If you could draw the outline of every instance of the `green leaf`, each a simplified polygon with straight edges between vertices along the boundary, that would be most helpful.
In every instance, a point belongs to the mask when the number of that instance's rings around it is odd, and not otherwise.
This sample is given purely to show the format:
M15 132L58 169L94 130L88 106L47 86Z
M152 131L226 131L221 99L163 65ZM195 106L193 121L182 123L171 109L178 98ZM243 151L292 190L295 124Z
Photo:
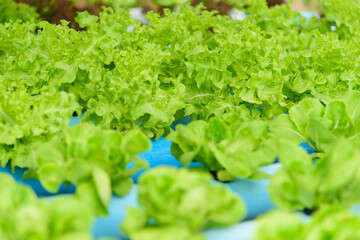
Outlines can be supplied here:
M171 133L167 139L172 141L171 151L174 157L180 161L183 166L187 166L192 162L200 162L212 172L217 172L225 170L232 176L225 178L229 179L236 177L247 178L255 178L268 177L267 175L258 171L259 167L273 163L276 159L276 155L271 146L272 137L268 131L268 123L264 121L251 120L243 121L243 119L231 120L229 118L227 123L223 120L214 117L207 123L204 121L195 121L186 126L181 125L177 126L176 131Z
M294 213L275 211L265 214L267 215L262 216L257 220L258 224L255 234L254 240L269 239L267 240L290 239L298 240L303 239L305 230L306 229L306 225L302 220L299 215Z
M76 20L79 24L80 27L83 28L88 27L94 24L98 21L98 17L93 15L91 15L86 11L82 11L84 12L79 12L77 17Z
M289 210L297 210L306 208L315 210L323 206L339 203L346 205L351 205L359 201L358 188L356 186L360 180L359 176L358 165L359 152L349 140L342 139L335 141L330 145L325 153L308 155L301 147L282 141L278 147L279 151L279 159L283 166L283 168L277 172L270 182L269 189L270 196L272 200L278 207Z
M218 143L227 138L230 137L230 133L229 129L224 122L217 118L212 118L211 120L210 118L208 129L208 136L210 141L216 143Z
M360 156L354 145L348 142L349 141L340 140L330 151L325 161L327 163L322 165L322 171L325 171L325 176L320 185L319 191L324 192L333 192L346 187L348 184L354 177L357 172L359 166L359 162L358 160Z
M46 164L61 164L65 162L62 152L50 144L44 144L43 146L39 147L39 148L36 153L36 158L37 164L41 165L39 166Z
M308 98L303 100L289 110L290 119L295 125L299 130L301 133L305 133L308 123L310 117L312 117L321 116L324 110L324 108L320 102L314 99L312 99Z
M124 148L127 151L131 154L136 154L141 153L147 151L151 148L151 140L138 130L135 130L128 133L127 133L123 140L123 144Z
M336 134L336 133L348 135L348 133L351 129L353 125L352 119L350 117L347 112L345 102L337 100L334 100L326 105L326 106L324 114L324 118L330 119L332 122L331 127L330 125L330 130Z
M270 132L280 139L287 139L288 141L292 141L295 143L299 144L302 142L306 142L307 140L298 130L290 119L289 115L285 114L281 114L272 120L269 124L269 128Z
M245 178L249 177L252 175L253 171L248 165L237 159L233 159L227 156L216 148L215 146L211 145L209 147L214 154L216 158L223 167L230 173L234 176Z
M90 181L85 182L85 180L77 185L75 197L77 199L81 202L86 206L88 207L89 211L93 214L97 216L105 216L108 214L108 210L105 207L103 202L100 198L99 193L98 193L94 182Z
M128 234L132 232L135 232L140 229L146 227L147 223L147 219L146 212L140 209L132 207L127 207L126 210L127 214L123 224L121 225L121 229L124 233Z
M150 227L138 230L139 231L134 232L130 235L131 239L136 240L165 240L169 239L178 240L185 240L189 239L196 240L206 240L205 236L201 235L202 234L192 232L188 229L186 227L178 226L163 226L165 227L158 228L154 228Z
M111 184L110 179L107 173L102 170L98 168L94 168L92 174L93 180L95 185L96 191L105 209L108 209L110 203L111 195Z
M38 172L38 176L40 181L44 187L44 188L53 193L55 193L58 191L60 186L63 182L64 177L66 173L64 169L60 164L52 163L46 163L48 164L43 164L40 168Z
M329 147L329 144L333 143L335 141L336 137L330 130L319 121L312 118L309 122L305 132L309 137L315 143L316 149L322 150L323 151L327 151Z
M357 226L360 222L359 216L354 214L342 205L333 205L324 207L315 212L310 218L305 218L298 213L285 212L281 211L274 211L260 217L255 233L254 240L261 239L299 239L325 239L323 238L337 239L344 238L344 239L357 237L360 236Z
M70 65L68 64L64 61L59 61L61 62L56 62L54 66L55 68L61 70L56 77L59 78L61 83L71 83L75 80L78 69L78 66L75 64Z
M116 194L119 196L124 196L128 194L133 186L133 182L132 178L128 177L126 178L121 178L114 181L113 179L112 184L112 186L111 186L115 194Z

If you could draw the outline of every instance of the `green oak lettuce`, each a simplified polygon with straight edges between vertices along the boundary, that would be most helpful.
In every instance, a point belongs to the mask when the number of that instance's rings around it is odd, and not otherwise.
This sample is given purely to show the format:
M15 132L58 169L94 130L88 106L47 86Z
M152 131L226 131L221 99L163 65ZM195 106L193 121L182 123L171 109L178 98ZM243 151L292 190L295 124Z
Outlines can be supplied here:
M17 22L10 24L0 25L0 42L1 52L0 59L3 63L0 67L0 76L5 86L15 85L27 88L34 95L45 86L51 86L57 90L74 94L77 102L86 111L84 121L90 120L106 128L115 128L125 132L138 127L148 136L158 138L163 135L169 135L171 123L189 115L192 120L198 119L207 120L214 116L221 118L228 113L237 112L243 107L260 107L262 111L258 117L271 118L286 111L301 99L309 97L328 100L351 89L357 90L359 70L356 64L360 42L358 38L346 39L341 38L327 26L327 22L312 20L308 21L285 5L268 9L265 4L260 10L242 21L235 21L226 16L218 16L214 12L202 11L201 6L194 8L185 5L177 12L165 11L165 17L155 13L146 14L151 25L142 25L131 18L130 14L124 10L107 8L97 17L84 12L78 14L77 22L87 29L80 32L70 29L65 21L56 26L45 22L21 24Z
M178 170L170 167L159 167L145 173L140 177L138 189L138 201L140 206L137 208L129 207L127 216L121 227L124 233L128 234L130 238L135 240L150 239L177 239L181 240L190 239L206 239L200 233L204 228L218 226L223 226L235 224L241 220L245 215L245 207L241 199L228 189L218 184L211 183L211 175L205 172L193 172L187 169L182 169Z
M181 162L183 166L187 166L192 162L200 162L210 171L215 173L217 177L220 181L226 181L231 180L236 177L256 179L267 178L267 174L258 169L258 168L272 163L276 160L276 155L272 148L274 140L268 130L268 122L260 120L235 121L231 123L233 117L237 118L236 115L228 115L228 122L217 118L212 118L207 122L201 120L192 122L187 125L178 125L175 131L170 134L167 139L172 141L171 150L172 154Z
M360 142L360 112L358 108L358 104L360 99L360 92L350 92L338 99L333 99L325 104L315 99L308 98L301 101L290 109L288 115L283 114L275 118L270 125L270 131L280 138L284 138L297 143L306 142L319 152L328 152L330 149L333 142L340 138L345 138L352 142L356 147Z
M0 84L0 154L0 162L1 166L5 166L10 160L13 167L33 167L36 165L33 157L34 148L49 140L53 135L62 131L62 129L68 125L70 116L75 112L80 113L80 106L76 101L74 95L63 92L54 91L53 89L44 87L38 94L31 94L23 87L14 85L7 87Z
M80 153L66 155L54 146L48 148L55 160L51 163L35 158L34 152L40 155L41 144L51 141L50 145L57 143L67 150L70 143L60 137L73 113L84 111L83 122L92 121L102 129L117 129L118 133L126 133L137 128L151 138L170 134L171 123L188 116L193 120L202 120L180 128L169 136L173 143L172 152L185 166L194 161L201 162L222 180L230 180L235 177L262 178L267 176L258 169L272 162L276 154L272 146L272 136L281 137L297 142L306 141L318 151L328 154L333 142L339 138L346 138L356 145L358 140L358 118L356 109L359 81L358 57L360 53L357 21L356 14L346 14L344 7L353 5L353 1L346 0L342 6L334 1L323 1L325 18L308 21L285 5L267 9L264 1L248 1L248 10L252 13L243 21L235 21L214 12L202 11L201 7L184 6L179 12L164 11L165 17L155 13L147 14L150 25L144 25L132 19L127 10L107 8L97 17L84 12L78 14L77 22L86 29L78 32L70 28L65 20L60 25L31 21L0 24L0 128L0 157L2 166L11 160L12 166L29 167L28 177L41 177L49 190L55 191L61 181L82 182L64 175L64 169L73 164L72 158L88 158ZM96 170L86 170L84 176L95 183L103 181L108 185L113 185L112 172L102 165L113 166L98 160L97 149L90 159L96 159ZM243 113L252 109L243 123L236 125L225 123L229 115ZM116 184L114 191L121 192L124 186ZM333 31L330 24L338 19L337 28ZM64 168L56 168L58 162L65 163ZM350 90L355 91L346 97L341 96ZM104 197L109 195L109 188L105 188ZM83 189L87 191L91 188L84 185ZM270 124L263 119L273 119ZM51 182L46 176L53 176ZM289 115L281 114L288 111Z

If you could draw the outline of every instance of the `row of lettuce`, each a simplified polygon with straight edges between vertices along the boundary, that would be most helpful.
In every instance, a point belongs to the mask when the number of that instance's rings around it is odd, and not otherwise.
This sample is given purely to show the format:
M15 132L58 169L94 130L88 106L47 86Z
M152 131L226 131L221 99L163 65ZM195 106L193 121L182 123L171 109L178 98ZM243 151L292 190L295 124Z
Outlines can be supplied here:
M19 21L3 20L0 29L0 160L1 166L26 167L25 178L37 178L48 191L56 193L62 183L77 185L74 198L47 203L37 199L30 189L16 185L9 177L1 176L1 219L13 219L8 222L1 222L0 238L9 239L90 239L91 216L107 215L112 193L121 196L128 194L133 184L131 176L141 169L148 168L148 163L136 155L151 149L151 137L157 139L165 135L172 143L171 152L186 167L192 162L201 162L205 168L194 170L163 168L148 171L139 181L139 209L131 208L122 229L133 239L203 239L201 231L208 227L230 225L239 222L245 214L245 208L241 200L227 189L210 183L210 172L220 181L231 181L235 178L263 179L271 178L269 193L273 202L281 209L290 211L307 210L315 211L314 218L310 224L287 213L272 214L269 221L264 220L258 239L266 239L267 228L269 236L305 239L330 239L341 239L342 234L360 234L353 226L360 220L346 209L360 202L360 148L360 112L357 107L360 100L358 59L360 55L359 2L351 1L321 0L325 14L324 18L307 20L286 5L268 8L265 1L245 1L246 9L250 14L244 21L235 21L197 7L185 6L175 13L165 10L165 18L153 12L147 15L151 25L144 25L132 19L126 10L105 8L99 17L81 11L76 20L85 31L72 30L64 20L60 26L40 21L22 6L19 10ZM258 168L274 163L277 156L283 168L272 177ZM23 221L32 222L22 216L38 217L38 229L12 223ZM193 121L187 125L178 125L175 131L171 130L172 123L187 116ZM83 115L80 126L68 127L70 116ZM341 218L344 224L335 227L340 231L325 230L326 225ZM310 154L297 145L304 141L316 151ZM289 221L282 221L284 227L274 224L285 214ZM75 211L61 210L67 205ZM77 206L85 203L86 209Z
M140 179L138 193L139 207L128 207L126 219L119 227L124 234L134 240L174 239L179 240L205 240L206 236L202 233L205 229L216 228L236 224L245 216L246 209L241 199L227 188L211 183L211 175L205 172L191 171L185 168L180 170L168 167L159 167L145 173ZM29 187L17 184L9 175L0 174L0 191L1 195L0 210L0 235L1 239L16 240L22 239L37 240L53 239L58 240L70 239L89 240L93 239L90 230L93 224L94 215L87 205L75 198L64 196L51 201L39 199ZM360 223L360 216L352 213L346 206L339 204L321 206L310 218L302 216L295 212L281 211L275 211L260 217L252 240L275 239L357 239L360 235L358 227ZM100 240L119 240L114 237L105 237ZM241 233L237 236L232 236L232 239L243 239Z
M168 167L159 167L145 173L140 179L138 193L139 207L128 207L126 219L119 227L130 239L137 240L173 239L180 240L206 240L202 233L205 229L222 227L238 223L245 215L246 209L241 199L227 188L211 183L211 175L205 172L191 171L185 168L180 170ZM63 196L51 201L37 198L35 194L30 188L18 184L8 175L0 174L0 191L1 195L0 210L0 238L11 240L27 239L40 240L52 239L57 240L70 239L89 240L93 239L90 230L93 224L94 215L88 206L77 199L69 196ZM360 236L359 230L360 216L356 215L343 205L339 204L322 205L309 219L295 212L275 211L260 217L256 230L252 239L257 240L270 239L355 239ZM100 240L113 240L118 239L113 237L105 237ZM232 236L232 239L243 239L240 232L238 236Z

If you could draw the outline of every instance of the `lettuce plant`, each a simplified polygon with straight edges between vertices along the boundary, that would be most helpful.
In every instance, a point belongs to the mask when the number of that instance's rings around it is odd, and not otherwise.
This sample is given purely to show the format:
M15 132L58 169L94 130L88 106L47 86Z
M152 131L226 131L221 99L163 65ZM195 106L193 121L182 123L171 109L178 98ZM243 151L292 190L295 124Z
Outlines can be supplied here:
M356 145L350 141L341 138L330 145L330 150L325 153L308 155L305 150L291 142L281 141L277 144L277 148L279 155L279 160L282 164L282 167L273 177L268 188L271 200L280 208L290 210L302 210L306 209L315 210L325 205L333 205L339 203L348 206L356 204L360 202L360 190L359 185L360 179L359 162L360 152Z
M56 193L63 182L75 184L77 188L76 193L77 197L81 199L92 207L95 212L100 215L106 214L108 209L112 192L121 196L126 195L130 190L133 184L131 176L139 170L148 167L148 163L136 155L150 149L151 144L149 139L138 130L131 131L123 137L118 131L110 130L104 130L89 123L84 123L71 128L66 128L63 133L44 143L35 149L34 154L35 164L24 175L25 178L34 177L39 179L42 184L48 191Z
M126 218L121 227L122 230L132 239L136 240L149 239L176 239L180 240L193 239L205 239L200 232L208 227L232 225L240 221L245 215L245 207L241 199L228 189L218 184L211 184L211 175L204 172L193 172L187 169L182 169L178 170L170 167L158 167L143 174L140 178L138 188L138 201L140 206L137 208L129 207Z
M296 213L283 212L279 211L272 212L261 217L258 221L258 226L255 233L254 240L259 240L266 239L270 240L287 239L301 240L306 239L312 240L319 239L329 239L333 240L350 239L356 239L360 237L360 231L358 227L360 223L360 217L352 213L352 212L340 205L337 205L321 209L311 216L311 219L305 220Z
M25 89L15 85L8 88L4 85L0 85L0 89L1 93L0 98L0 163L3 167L11 160L12 167L35 167L35 162L33 153L34 149L50 139L55 134L60 132L68 125L70 116L76 111L80 113L80 107L76 101L74 95L45 88L36 94L32 94Z
M175 131L170 134L167 139L172 141L171 150L172 154L181 162L183 166L187 166L192 162L201 162L209 171L213 172L220 181L229 181L236 177L258 179L270 177L258 168L272 163L276 160L276 153L272 150L273 140L271 135L268 131L268 122L259 120L250 120L230 123L228 124L224 121L217 118L211 118L209 122L201 121L195 121L186 126L182 125L178 125ZM238 117L234 114L233 117Z
M45 200L38 199L35 194L30 188L17 184L10 175L0 174L0 194L1 198L0 205L0 239L13 240L25 239L32 240L45 240L49 239L58 240L74 239L83 240L89 240L93 239L90 233L90 229L92 224L92 216L88 210L80 202L70 198L62 198L49 202Z
M328 152L331 148L331 144L339 138L345 138L352 142L356 147L360 142L360 112L358 109L358 104L360 100L360 92L350 92L340 99L333 99L325 104L315 99L309 98L301 101L290 109L288 115L283 114L274 119L270 125L270 131L280 138L285 138L289 141L293 141L297 143L306 142L314 148L318 152Z

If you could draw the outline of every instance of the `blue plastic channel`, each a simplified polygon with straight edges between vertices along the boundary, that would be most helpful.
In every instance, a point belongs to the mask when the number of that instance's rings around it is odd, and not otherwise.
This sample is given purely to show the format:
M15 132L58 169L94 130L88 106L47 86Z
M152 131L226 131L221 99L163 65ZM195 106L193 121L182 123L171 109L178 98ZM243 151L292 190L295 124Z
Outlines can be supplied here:
M129 194L124 197L112 197L109 208L109 215L105 217L100 217L96 218L92 229L92 233L95 238L96 239L104 237L110 237L125 238L124 234L120 231L120 225L124 220L126 216L126 207L130 206L134 207L138 206L137 197L138 190L137 185L134 185Z
M133 195L122 200L118 199L112 201L110 215L105 218L96 218L92 232L95 239L99 239L105 237L111 237L119 239L129 239L120 231L120 224L124 221L126 214L126 208L124 208L124 205L129 206L135 206L137 205L130 201L136 201L136 196L134 193L130 193ZM206 230L204 232L207 240L250 240L254 234L257 224L255 220L242 222L230 227L215 228Z
M165 137L163 137L156 141L152 140L152 149L149 151L145 153L141 154L139 154L139 156L148 162L150 166L150 168L153 168L159 166L171 166L175 167L180 168L182 167L181 163L174 157L172 156L171 151L171 142L166 140ZM146 169L140 171L132 176L133 180L137 183L138 178ZM204 166L200 163L192 163L188 166L191 167L199 167Z
M0 173L6 173L12 175L16 182L26 185L31 187L38 196L51 196L61 194L75 193L75 186L71 185L67 187L63 183L60 187L58 192L56 193L51 193L46 190L45 189L37 179L28 179L24 180L23 178L23 174L27 171L27 168L20 168L16 167L13 173L10 164L9 164L4 168L0 168Z
M205 230L204 233L207 240L248 240L252 239L256 229L257 225L257 221L251 220L253 221L248 221L242 222L230 227L217 228ZM122 214L121 216L114 214L110 220L110 218L105 220L99 219L95 220L95 227L92 232L95 238L95 239L99 239L103 237L113 237L123 239L128 239L123 235L119 229L119 225L113 227L113 222L117 222L121 223L125 218L125 214L122 213L126 210L118 208L118 209Z
M82 117L74 116L72 117L70 117L69 127L75 126L79 124L80 124L80 118Z
M217 228L206 230L205 233L207 240L235 240L233 239L240 240L249 240L253 239L254 236L256 231L258 222L255 220L251 220L253 221L248 221L242 222L234 226L228 227ZM312 219L308 216L304 214L300 213L298 213L299 217L305 222L307 222L311 220Z
M320 16L318 12L308 11L301 11L300 14L308 20L309 20L313 17L320 18Z
M300 146L304 148L308 153L309 154L315 153L315 151L310 145L305 142L302 142L301 144L300 142Z
M353 206L351 209L352 212L358 215L360 215L360 204L356 204L358 205Z
M158 166L172 166L180 168L182 167L180 163L171 155L171 141L166 141L165 136L156 141L152 139L152 149L145 153L138 155L142 158L146 160L149 164L151 169ZM15 168L14 174L11 170L10 164L4 168L0 168L0 172L4 172L13 175L17 182L23 183L32 187L38 196L50 196L55 194L47 191L43 188L39 181L35 179L31 179L23 180L22 177L23 173L28 169L24 168ZM67 188L63 183L59 190L56 194L75 193L75 186L71 185ZM71 117L70 120L69 126L74 126L80 123L80 117ZM179 124L188 124L191 118L187 117L173 124L172 128ZM314 151L307 143L299 144L309 152L307 153L313 153ZM137 183L138 178L145 170L141 170L133 176L133 180ZM198 167L202 166L201 163L193 163L188 167ZM230 184L236 185L236 181ZM247 189L251 189L250 185Z
M248 240L252 239L255 233L257 225L257 221L247 221L238 224L234 226L221 228L210 229L205 231L206 239L209 240L235 240L233 239L240 240Z
M231 191L242 197L247 208L247 213L245 219L252 219L270 210L275 208L275 206L271 201L270 197L267 191L267 188L270 182L269 179L260 180L256 181L247 179L237 179L229 183L223 184L231 189ZM271 175L273 175L281 168L281 164L277 163L261 168L265 172Z
M152 149L145 153L138 155L142 158L146 160L149 164L151 169L158 166L172 166L180 168L182 167L180 163L171 155L171 141L166 141L165 136L156 141L152 140ZM4 172L13 175L16 181L23 183L32 187L38 196L50 196L54 194L49 192L44 189L38 180L32 179L23 180L22 176L26 169L16 168L13 174L9 165L4 168L0 168L0 172ZM71 193L75 192L75 186L71 185L67 188L63 184L56 194L62 194ZM69 126L74 126L80 123L79 117L71 117L70 120ZM315 151L307 144L302 142L301 146L305 148L309 153L313 153ZM137 183L138 178L145 170L141 170L133 176L133 180ZM190 121L187 117L185 119L176 123L177 124L186 124ZM198 167L203 166L199 163L193 163L188 167ZM175 124L172 126L175 127Z

